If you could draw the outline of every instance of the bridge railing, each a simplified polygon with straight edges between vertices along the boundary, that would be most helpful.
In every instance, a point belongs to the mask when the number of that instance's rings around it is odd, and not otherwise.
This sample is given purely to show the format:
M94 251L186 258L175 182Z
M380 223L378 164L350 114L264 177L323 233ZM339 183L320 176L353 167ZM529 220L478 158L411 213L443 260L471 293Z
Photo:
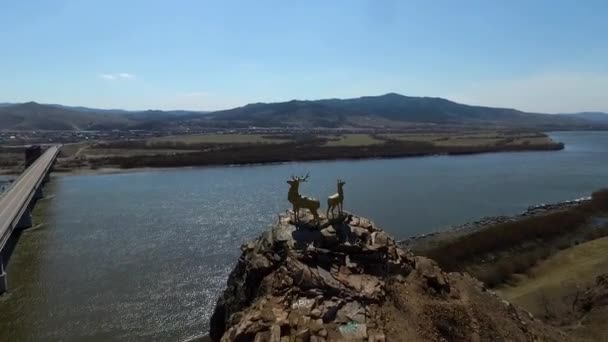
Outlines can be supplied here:
M0 251L3 249L6 242L9 238L30 204L37 190L41 185L44 180L46 174L47 174L54 163L59 153L62 146L59 145L48 147L55 149L49 163L46 165L44 170L38 178L34 186L29 191L27 195L26 200L21 203L21 206L17 214L11 220L7 229L0 233ZM5 191L0 198L9 194L11 189L22 179L36 166L39 159L48 151L45 151L39 158L15 179L9 187Z

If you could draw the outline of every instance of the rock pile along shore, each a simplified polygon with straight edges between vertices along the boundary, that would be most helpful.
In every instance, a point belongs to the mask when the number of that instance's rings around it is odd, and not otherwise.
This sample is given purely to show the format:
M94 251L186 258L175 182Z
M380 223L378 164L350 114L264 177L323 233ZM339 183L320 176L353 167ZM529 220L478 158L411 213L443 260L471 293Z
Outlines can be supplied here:
M394 239L368 219L349 214L330 220L323 218L319 227L312 224L312 216L304 213L297 223L292 222L290 214L279 216L279 221L257 239L242 246L242 254L227 282L227 287L218 300L210 324L210 338L214 341L329 341L344 340L377 341L566 341L573 340L562 332L535 319L528 313L498 298L478 281L465 274L446 274L430 259L415 256L409 251L398 247Z

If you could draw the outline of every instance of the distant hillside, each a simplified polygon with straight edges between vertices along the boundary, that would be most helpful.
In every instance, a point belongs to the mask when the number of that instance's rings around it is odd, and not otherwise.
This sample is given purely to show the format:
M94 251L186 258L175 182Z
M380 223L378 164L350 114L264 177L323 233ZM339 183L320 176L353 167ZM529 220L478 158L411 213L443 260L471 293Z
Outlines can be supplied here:
M397 127L415 123L440 124L458 124L523 126L546 127L558 126L585 125L585 120L571 117L557 116L522 112L514 109L473 106L453 102L442 98L420 97L412 97L391 93L380 96L371 96L349 99L331 99L311 101L294 100L280 103L256 103L237 108L211 113L209 118L213 121L260 126L338 127L348 126L357 127Z
M0 107L0 128L4 130L104 130L124 127L129 124L129 120L123 117L97 113L91 113L75 110L40 104L33 102L11 105Z
M544 129L573 129L608 128L608 120L605 113L589 113L554 115L522 112L514 109L465 105L441 98L423 97L412 97L391 93L379 96L371 96L349 99L297 100L275 103L255 103L233 109L211 112L175 110L171 111L150 110L142 111L129 111L117 109L98 109L83 107L71 107L55 104L49 105L32 102L20 104L0 104L0 130L99 130L122 129L163 130L178 130L217 127L221 128L256 127L329 128L402 128L414 126L459 125Z
M190 115L199 115L209 113L208 111L177 110L170 110L166 111L158 110L134 110L112 109L103 109L78 106L68 106L57 104L50 104L50 106L82 112L96 113L118 115L124 116L133 119L147 119L151 118L156 119L164 117L170 117Z
M162 129L176 117L201 116L206 112L177 110L171 111L148 110L144 111L130 111L115 109L99 109L84 107L72 107L54 104L41 104L34 102L18 104L0 104L0 130L101 130L124 129Z
M566 117L581 119L583 119L590 122L599 123L608 123L608 113L600 112L579 112L581 113L577 113L559 114Z

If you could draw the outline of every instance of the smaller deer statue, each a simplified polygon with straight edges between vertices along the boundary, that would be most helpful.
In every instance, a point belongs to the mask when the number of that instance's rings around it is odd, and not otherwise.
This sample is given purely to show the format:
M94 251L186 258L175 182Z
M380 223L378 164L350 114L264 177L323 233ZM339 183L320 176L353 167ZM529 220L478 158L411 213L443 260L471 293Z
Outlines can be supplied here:
M299 219L299 212L300 208L304 208L309 210L312 214L317 225L321 222L319 217L318 210L320 207L320 202L316 199L300 195L299 190L299 184L306 181L309 176L308 174L303 177L292 176L287 182L290 186L288 194L288 201L292 203L293 207L294 216L294 220L296 223Z
M328 197L327 204L328 204L327 215L328 219L329 217L330 210L334 218L334 210L337 206L339 216L343 214L343 204L344 196L343 187L346 183L339 178L337 181L337 190L338 192Z

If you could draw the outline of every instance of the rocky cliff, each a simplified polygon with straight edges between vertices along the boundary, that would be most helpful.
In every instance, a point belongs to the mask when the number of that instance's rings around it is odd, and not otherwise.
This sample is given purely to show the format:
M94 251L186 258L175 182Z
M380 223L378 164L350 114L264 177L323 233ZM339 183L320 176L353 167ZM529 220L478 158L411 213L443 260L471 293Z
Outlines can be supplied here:
M280 216L278 222L254 241L242 246L242 254L228 280L226 289L219 299L210 323L210 338L215 341L330 341L338 340L389 341L572 341L569 336L536 320L528 313L498 298L478 281L465 274L446 274L431 260L417 256L397 246L393 238L367 219L348 214L334 220L323 219L319 229L310 224L310 216L303 215L297 225L292 222L289 215Z

